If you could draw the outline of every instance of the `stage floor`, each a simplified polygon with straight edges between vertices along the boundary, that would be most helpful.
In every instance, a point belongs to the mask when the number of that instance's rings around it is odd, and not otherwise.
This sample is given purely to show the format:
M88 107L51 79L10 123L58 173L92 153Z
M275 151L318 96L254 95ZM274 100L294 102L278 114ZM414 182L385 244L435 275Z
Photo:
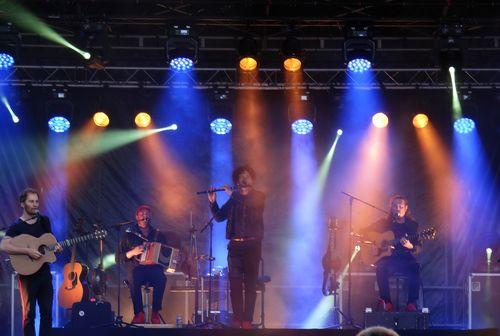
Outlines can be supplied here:
M96 336L100 335L133 336L153 335L174 336L234 336L243 335L270 336L352 336L357 334L358 330L319 329L257 329L253 330L231 329L193 329L185 328L181 329L169 328L122 328L114 327L112 328L91 328L85 329L63 328L56 328L53 333L54 336ZM499 329L483 329L481 330L403 330L397 332L402 336L476 336L499 336Z

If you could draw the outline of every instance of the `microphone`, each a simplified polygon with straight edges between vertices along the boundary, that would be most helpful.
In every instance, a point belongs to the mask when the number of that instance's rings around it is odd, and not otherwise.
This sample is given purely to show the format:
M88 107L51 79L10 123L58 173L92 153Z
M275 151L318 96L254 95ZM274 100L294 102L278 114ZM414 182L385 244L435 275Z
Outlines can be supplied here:
M225 191L225 189L223 188L216 188L218 189L209 190L197 191L196 194L199 195L207 194L213 192L218 192ZM233 190L238 190L238 186L231 186L230 189Z

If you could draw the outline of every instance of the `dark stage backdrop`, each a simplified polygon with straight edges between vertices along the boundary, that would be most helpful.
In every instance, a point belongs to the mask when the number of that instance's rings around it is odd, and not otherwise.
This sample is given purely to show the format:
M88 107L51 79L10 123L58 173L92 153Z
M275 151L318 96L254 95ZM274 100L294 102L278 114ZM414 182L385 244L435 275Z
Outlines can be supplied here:
M82 217L87 232L97 223L110 231L104 246L104 255L112 254L118 239L112 225L133 218L135 207L145 203L153 206L154 224L165 231L173 231L188 245L191 221L199 228L210 218L206 198L194 195L196 190L206 188L211 184L212 138L208 125L209 98L207 92L197 91L187 98L182 95L167 95L160 91L107 89L99 91L81 89L68 91L74 106L72 132L85 127L99 104L110 111L113 130L131 129L135 112L139 108L151 110L158 127L177 122L181 128L177 132L163 133L90 156L79 155L86 152L85 137L65 147L64 135L47 135L45 97L49 92L35 89L18 97L17 107L23 122L12 125L4 110L1 114L0 157L0 226L9 226L20 214L17 196L26 185L40 189L42 213L50 215L59 240L71 235L73 223ZM421 92L379 91L390 117L390 174L392 181L387 187L369 191L369 201L385 208L389 196L395 192L408 196L413 214L423 227L434 226L439 230L438 238L426 244L421 256L425 304L432 312L432 323L436 325L464 325L466 317L466 277L472 270L481 270L484 262L484 249L490 245L498 254L500 213L499 208L498 180L500 167L498 93L490 91L478 92L473 96L479 112L476 116L479 133L487 159L484 174L492 179L481 179L464 204L451 210L452 214L463 213L460 224L451 222L449 212L444 216L433 202L432 177L422 154L411 123L411 114L424 109L430 115L447 151L451 154L452 132L449 93L428 90ZM348 200L340 194L340 190L351 191L356 182L345 178L355 166L354 157L358 143L349 139L350 130L346 129L337 149L321 203L320 216L312 219L305 229L316 236L314 247L307 249L308 256L298 247L292 254L288 246L298 246L301 239L292 224L293 199L300 199L302 190L293 190L290 153L291 141L285 96L280 92L258 91L259 97L257 131L245 124L245 111L241 112L232 134L232 165L249 163L255 166L259 175L257 186L269 195L265 215L266 232L263 249L267 272L273 279L268 288L266 305L267 327L302 327L321 298L321 257L327 246L327 216L339 217L340 227L337 252L345 264L347 256L347 238ZM313 94L318 111L313 154L318 166L328 151L337 128L342 127L347 111L343 92L325 92ZM93 267L98 266L97 242L78 245L78 259ZM369 212L357 203L354 208L354 228L366 226L365 218L374 221L381 216L375 211ZM243 91L233 93L232 99L239 99L238 109L252 108ZM10 280L10 268L3 255L0 280L7 285ZM200 253L207 253L208 234L198 234ZM366 296L374 281L363 287L354 287L353 296ZM117 266L107 269L111 286L117 282ZM355 259L354 272L374 272L363 267ZM70 255L67 250L59 259L61 265L68 261ZM75 158L70 163L60 165L65 156ZM467 237L459 242L452 238L456 233ZM111 144L112 140L103 136L102 145ZM122 300L124 306L132 305L126 295ZM364 198L363 189L356 188L357 196ZM2 315L8 311L2 298ZM365 307L353 305L358 314ZM116 298L108 297L109 301L115 304ZM322 325L332 323L328 317ZM363 220L356 214L363 211ZM228 174L223 179L230 183Z

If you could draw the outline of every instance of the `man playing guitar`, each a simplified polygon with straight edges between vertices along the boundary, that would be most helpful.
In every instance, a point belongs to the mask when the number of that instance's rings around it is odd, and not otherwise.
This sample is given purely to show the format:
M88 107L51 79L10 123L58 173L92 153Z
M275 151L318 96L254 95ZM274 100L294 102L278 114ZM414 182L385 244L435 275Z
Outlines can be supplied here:
M52 309L53 291L51 270L48 263L44 263L42 267L34 274L26 275L19 274L18 279L19 290L21 299L23 319L23 332L24 336L28 336L35 335L35 324L36 304L38 303L41 317L39 335L44 336L51 335L52 319ZM13 244L12 238L23 234L27 234L37 238L46 233L51 233L51 226L49 218L39 214L39 195L37 190L30 188L26 188L19 197L20 204L23 209L23 212L19 219L9 228L0 244L0 249L5 252L12 255L19 254L27 255L34 260L39 259L43 255L37 250L32 248L20 247ZM59 252L63 249L57 244L54 252Z
M363 230L363 232L376 232L380 233L388 231L392 231L398 243L394 244L392 252L389 256L382 257L376 264L376 268L377 281L380 293L379 304L385 311L393 311L393 306L390 296L389 281L389 277L395 273L405 274L409 280L409 287L408 300L406 308L407 311L416 311L419 294L420 272L420 266L417 262L415 255L421 252L421 244L418 239L415 239L417 232L418 224L412 217L408 210L408 200L402 196L396 195L390 198L390 216L376 222ZM375 245L370 246L373 257L385 252L380 247Z

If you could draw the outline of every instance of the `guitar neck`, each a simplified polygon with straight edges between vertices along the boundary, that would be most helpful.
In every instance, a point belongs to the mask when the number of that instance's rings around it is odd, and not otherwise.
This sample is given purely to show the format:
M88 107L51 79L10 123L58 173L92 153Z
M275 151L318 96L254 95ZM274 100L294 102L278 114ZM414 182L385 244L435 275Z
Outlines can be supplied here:
M68 247L85 241L90 240L95 238L95 234L90 234L86 235L69 239L67 239L59 243L61 246L62 247ZM52 248L56 246L54 244L54 246Z

